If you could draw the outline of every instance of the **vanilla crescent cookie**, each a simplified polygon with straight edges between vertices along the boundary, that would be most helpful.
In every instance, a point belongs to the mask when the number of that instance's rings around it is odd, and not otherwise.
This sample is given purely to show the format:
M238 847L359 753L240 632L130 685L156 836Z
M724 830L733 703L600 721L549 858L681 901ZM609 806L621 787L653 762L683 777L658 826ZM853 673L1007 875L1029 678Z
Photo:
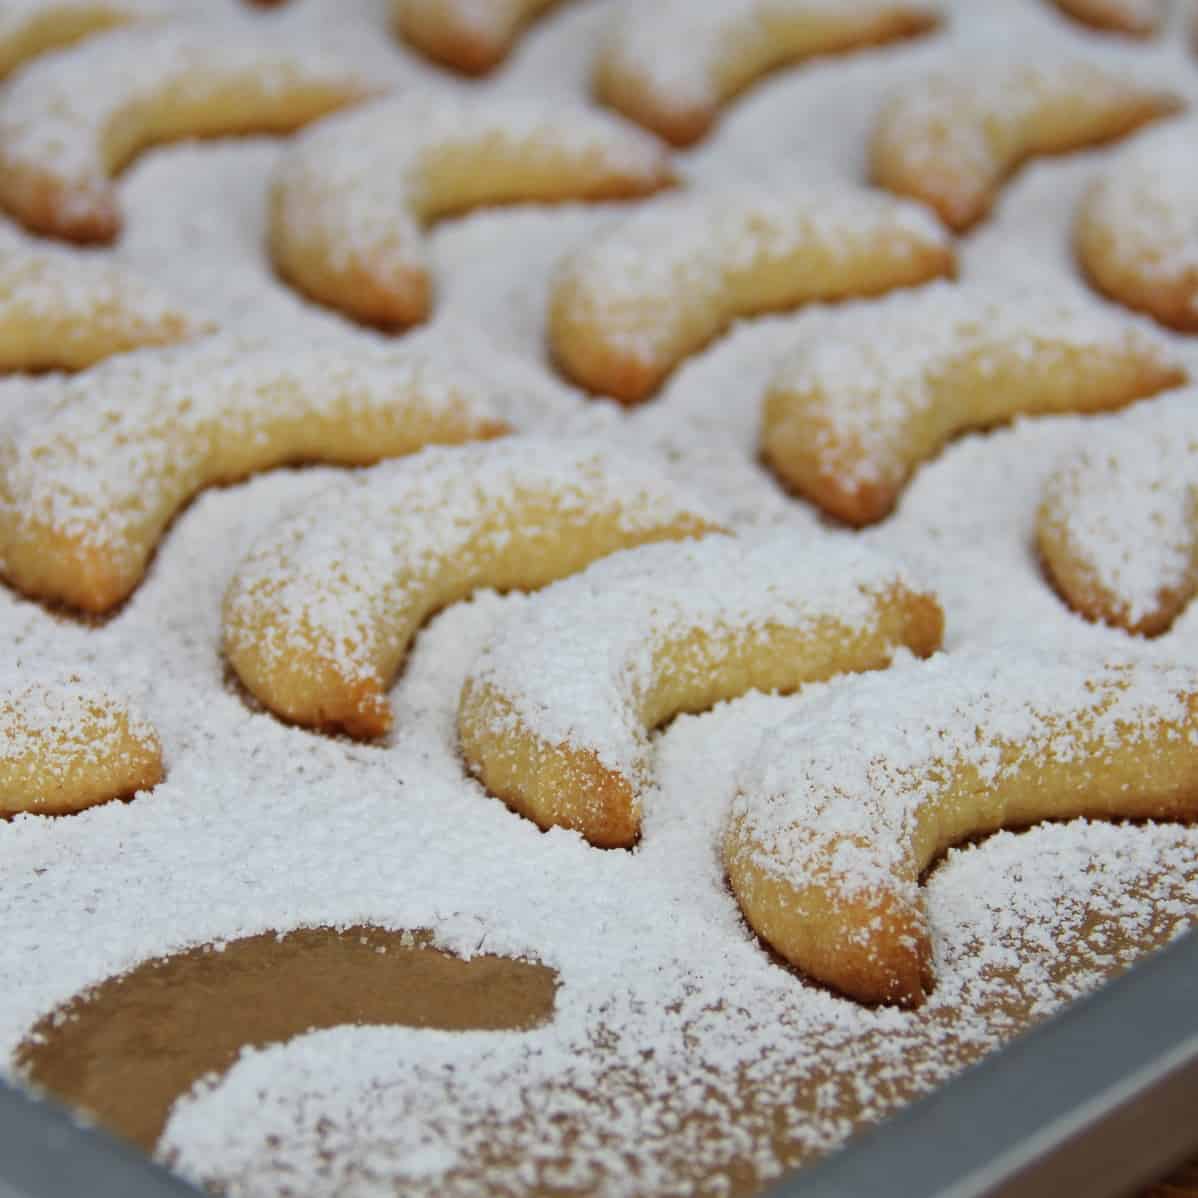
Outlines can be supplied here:
M663 479L659 463L568 441L514 438L487 445L433 450L353 476L314 505L273 527L237 568L224 603L224 645L228 660L249 691L274 712L294 722L372 738L386 732L392 722L387 693L419 628L432 613L481 589L535 589L572 573L615 550L651 541L697 535L719 527L699 500Z
M1164 16L1161 0L1053 0L1061 11L1079 21L1096 29L1144 37L1150 36L1159 30Z
M174 514L202 488L282 465L315 461L357 466L409 453L431 442L451 443L499 434L507 429L491 404L498 388L473 374L446 367L401 349L286 342L266 344L221 337L170 350L143 351L111 360L44 393L0 441L0 574L25 594L100 613L123 601L141 581L155 547Z
M464 73L483 74L497 66L510 52L525 27L560 0L449 0L391 0L392 17L397 31L413 46L429 57Z
M81 370L105 358L140 347L165 345L191 338L211 328L209 323L185 312L161 288L119 264L59 248L26 245L0 237L0 371Z
M761 455L780 480L829 514L854 525L869 524L888 516L916 468L957 434L1002 424L1016 417L1111 410L1185 381L1185 372L1171 360L1163 343L1137 319L1116 314L1079 291L1026 286L987 287L941 284L871 302L806 313L796 321L794 342L763 397Z
M668 156L651 137L603 112L579 106L440 94L403 96L329 119L299 138L278 166L272 185L270 245L278 273L307 296L368 324L394 328L421 321L430 314L433 284L422 229L437 219L485 205L627 198L654 192L672 181Z
M167 11L161 0L5 0L0 9L0 79L7 75L24 62L41 54L73 43L88 35L145 19L165 16Z
M988 213L1004 180L1024 161L1034 156L1061 153L1114 140L1181 107L1180 99L1090 60L1063 57L1018 60L1006 57L968 61L932 73L890 95L876 118L870 149L873 180L896 193L919 199L933 207L950 227L959 231L969 228Z
M1177 329L1198 334L1198 121L1172 122L1143 136L1122 151L1091 186L1078 209L1074 237L1079 261L1090 282L1112 299L1148 314Z
M636 0L625 5L601 47L595 69L595 89L600 99L676 145L689 145L704 136L715 122L721 108L758 79L776 69L814 56L848 51L926 32L938 24L935 8L912 0L656 0L652 4Z
M358 68L318 47L290 46L280 37L265 38L255 23L238 21L212 25L168 23L107 33L33 62L15 75L0 98L0 204L31 230L81 242L108 241L120 231L121 215L112 177L147 146L192 137L289 131L379 90Z
M934 597L918 590L899 566L855 541L787 531L743 538L715 535L695 541L626 549L539 593L501 623L465 681L457 720L465 760L490 791L542 827L574 828L596 847L631 847L640 835L640 795L652 778L648 733L682 712L698 712L753 690L788 692L838 673L885 668L900 647L925 656L940 646L944 617Z
M629 404L646 398L683 359L709 342L738 318L795 307L806 302L871 295L954 272L956 259L949 239L931 215L920 206L850 184L817 186L792 182L782 185L744 185L703 193L669 196L645 205L567 258L557 271L549 301L548 338L556 363L573 381Z
M1087 618L1148 636L1165 632L1198 590L1198 389L1191 388L1092 422L1046 481L1037 518L1037 545L1048 578L1068 605Z
M162 751L153 728L139 715L101 687L74 675L17 684L0 694L0 820L22 813L50 815L67 814L154 787L163 777Z
M931 937L920 893L919 877L946 848L972 837L1049 820L1080 818L1191 820L1198 817L1198 673L1195 669L1032 657L1016 651L941 655L920 665L835 681L800 704L789 721L769 733L740 781L723 846L729 882L749 924L777 953L810 976L861 1002L919 1006L933 983Z

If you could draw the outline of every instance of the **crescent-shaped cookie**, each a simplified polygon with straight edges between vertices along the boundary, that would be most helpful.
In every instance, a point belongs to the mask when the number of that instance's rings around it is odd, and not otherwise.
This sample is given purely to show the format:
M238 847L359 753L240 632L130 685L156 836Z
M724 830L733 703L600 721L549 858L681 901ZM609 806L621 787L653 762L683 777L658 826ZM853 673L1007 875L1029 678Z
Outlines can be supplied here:
M1114 140L1181 107L1179 98L1085 59L1019 60L1001 58L968 62L933 73L891 95L877 117L870 148L873 181L894 192L929 203L953 230L965 230L987 215L1005 179L1024 161L1035 156L1066 152Z
M126 705L95 685L72 676L54 680L19 685L0 696L0 820L22 813L56 815L72 813L155 786L163 777L161 750L154 728Z
M918 291L839 309L808 313L797 323L795 343L764 395L761 454L782 482L831 515L857 526L888 516L913 472L955 435L1007 422L1016 417L1114 409L1184 381L1186 373L1169 358L1163 345L1137 321L1112 312L1080 293L1032 288L980 288L939 283Z
M473 75L484 74L495 67L508 55L526 26L559 0L489 0L484 5L472 0L391 0L392 18L397 30L406 41L427 56L458 71Z
M1109 297L1182 331L1198 333L1198 122L1174 122L1139 139L1120 153L1088 190L1079 208L1075 226L1075 243L1079 261L1090 282Z
M371 738L387 731L392 717L386 694L417 631L430 614L481 589L535 589L577 571L599 557L642 542L696 535L718 527L698 500L663 480L658 464L570 442L516 438L484 446L433 450L353 476L319 503L272 528L236 570L224 604L224 646L229 661L247 688L271 710L291 721Z
M654 0L653 4L635 1L626 5L600 51L595 70L595 91L603 101L677 146L686 146L702 138L715 122L722 107L765 74L810 57L848 51L926 32L937 24L936 11L927 4L906 0L709 0Z
M558 270L549 300L548 333L554 359L567 376L594 391L631 403L648 397L677 364L722 332L737 318L795 307L806 302L872 295L954 272L955 260L951 243L935 220L919 206L852 185L814 186L791 183L785 186L743 186L702 194L670 196L649 204L569 257Z
M318 48L290 47L277 38L267 39L253 26L230 22L213 27L180 22L106 33L32 63L15 77L0 98L0 205L33 231L81 242L108 242L120 231L121 216L112 176L148 146L190 137L289 131L378 90L360 70Z
M933 982L931 939L919 886L920 875L947 848L969 838L1054 818L1194 820L1198 815L1198 673L1189 668L1064 661L995 652L937 656L929 663L836 681L768 735L740 783L723 846L728 879L749 924L774 950L805 973L861 1002L919 1006Z
M1078 21L1096 29L1143 37L1151 36L1159 30L1164 15L1161 0L1052 0L1061 11Z
M501 625L465 680L457 722L463 755L489 791L541 826L573 828L598 847L628 847L640 837L640 794L651 779L649 732L680 713L701 711L753 689L786 692L835 674L886 667L900 646L926 656L940 646L944 616L935 598L916 589L899 566L854 541L783 532L745 539L718 535L686 543L653 545L618 553L538 594Z
M6 0L0 11L0 78L6 76L24 62L48 51L66 46L88 35L140 20L164 15L164 6L157 0Z
M183 312L160 288L119 264L52 247L33 247L0 239L0 371L80 370L110 356L141 347L169 344L191 338L211 326Z
M355 465L409 453L431 442L450 443L495 435L506 430L489 401L496 390L473 375L445 369L401 350L281 343L268 346L220 337L191 346L125 355L63 383L0 440L0 571L19 591L91 612L104 612L124 600L140 582L156 545L174 514L201 489L285 464L314 461Z
M613 199L642 195L660 189L671 180L668 157L651 137L607 114L587 108L472 97L413 95L383 102L325 121L299 139L279 165L271 191L270 244L277 271L304 294L367 324L397 328L426 319L432 304L432 283L422 230L437 218L465 212L485 204Z
M1189 389L1093 422L1046 481L1036 525L1037 544L1046 575L1067 604L1084 617L1148 637L1166 631L1198 590L1198 390Z

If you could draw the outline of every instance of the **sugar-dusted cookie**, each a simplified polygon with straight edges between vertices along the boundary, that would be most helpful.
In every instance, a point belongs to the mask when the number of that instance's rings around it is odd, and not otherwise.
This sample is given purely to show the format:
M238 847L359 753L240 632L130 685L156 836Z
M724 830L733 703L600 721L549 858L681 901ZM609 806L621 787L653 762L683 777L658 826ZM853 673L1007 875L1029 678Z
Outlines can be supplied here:
M36 247L0 237L0 371L80 370L114 354L145 346L163 345L187 339L209 327L204 321L186 313L164 291L136 273L116 263L53 247Z
M122 218L111 177L148 146L183 138L264 132L287 132L378 90L361 70L318 47L289 45L278 37L266 38L255 24L230 21L218 25L162 24L107 33L31 63L14 78L0 98L0 205L34 231L83 242L111 240L119 230Z
M5 0L0 7L0 78L6 76L25 61L47 51L68 45L88 35L140 20L162 16L167 11L162 0Z
M1075 242L1080 265L1094 285L1108 296L1180 330L1198 333L1198 121L1173 122L1136 140L1113 160L1085 194L1076 218Z
M22 813L53 815L70 813L154 787L163 777L161 749L153 728L139 715L94 683L71 675L31 682L19 682L0 693L0 819Z
M391 99L326 121L300 138L281 162L273 182L269 239L276 267L284 278L310 297L369 324L393 328L424 320L430 311L433 287L422 231L431 221L480 206L506 203L612 199L642 195L663 188L671 179L668 157L652 137L606 113L585 107L438 94Z
M311 461L359 465L409 453L425 445L493 436L506 429L489 402L496 388L472 374L436 365L406 350L286 342L264 345L219 337L190 346L124 355L61 384L0 439L0 571L15 587L32 596L59 601L90 612L104 612L120 602L139 584L156 544L175 512L202 488L284 464Z
M1060 153L1113 140L1182 106L1177 97L1094 62L1078 58L1000 58L962 61L895 91L883 106L876 121L870 149L873 179L890 190L929 203L954 230L966 230L987 214L1004 180L1026 159L1040 155Z
M1150 36L1159 30L1164 16L1162 0L1052 0L1061 11L1081 22L1096 29L1144 37Z
M791 720L764 738L756 760L742 777L725 838L724 852L729 881L748 922L773 949L808 975L862 1002L918 1006L933 982L930 935L919 887L920 874L950 845L1003 828L1020 828L1047 819L1198 819L1198 670L1045 658L1016 651L939 655L928 663L836 681L798 705Z
M483 74L497 66L510 52L524 28L559 0L449 0L390 0L395 28L412 46L439 62L467 74Z
M693 536L718 527L699 500L661 478L660 464L572 442L514 438L483 446L433 450L356 475L310 508L272 527L235 572L224 603L224 641L227 658L248 689L270 709L291 721L367 737L385 733L392 718L386 694L417 631L430 614L483 588L534 589L582 569L596 558L642 542Z
M861 526L881 519L890 513L912 473L955 435L1011 421L1016 416L1111 410L1185 381L1186 375L1148 328L1091 300L1084 292L1026 287L989 288L941 284L872 302L807 313L796 322L794 346L777 371L764 397L761 445L764 458L782 482L839 519Z
M629 403L647 398L678 363L723 331L737 318L794 307L805 302L871 295L953 272L956 260L949 240L932 216L919 206L852 185L811 186L792 182L784 186L749 185L663 198L647 205L573 254L560 267L549 299L548 336L555 359L567 376L593 390Z
M1190 388L1092 422L1046 482L1037 519L1037 542L1046 575L1069 606L1088 618L1148 636L1165 632L1198 589L1198 389Z
M682 712L698 712L754 689L785 692L838 673L885 668L900 646L926 656L940 646L944 618L935 598L917 589L899 566L855 541L787 532L741 538L718 535L684 543L651 545L618 553L545 590L501 624L464 684L458 722L462 753L489 790L542 827L570 827L599 847L629 847L640 837L640 794L651 779L649 732Z
M619 15L600 50L595 70L595 90L602 100L676 145L685 146L703 137L713 125L722 106L772 70L818 55L842 52L923 33L937 25L936 9L917 0L653 0L630 0Z

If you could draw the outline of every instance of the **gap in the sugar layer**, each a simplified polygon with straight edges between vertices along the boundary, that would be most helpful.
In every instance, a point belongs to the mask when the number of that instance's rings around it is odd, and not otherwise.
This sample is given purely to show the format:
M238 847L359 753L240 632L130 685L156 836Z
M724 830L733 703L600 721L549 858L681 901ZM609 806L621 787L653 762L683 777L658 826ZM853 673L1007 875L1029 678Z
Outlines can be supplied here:
M445 1031L528 1031L553 1019L558 975L543 964L487 954L464 959L436 948L432 932L388 930L371 924L343 928L302 928L283 934L272 932L194 948L149 961L78 994L39 1020L18 1047L15 1060L18 1074L151 1153L177 1100L203 1079L224 1074L244 1050L284 1042L311 1031L344 1026L394 1026Z

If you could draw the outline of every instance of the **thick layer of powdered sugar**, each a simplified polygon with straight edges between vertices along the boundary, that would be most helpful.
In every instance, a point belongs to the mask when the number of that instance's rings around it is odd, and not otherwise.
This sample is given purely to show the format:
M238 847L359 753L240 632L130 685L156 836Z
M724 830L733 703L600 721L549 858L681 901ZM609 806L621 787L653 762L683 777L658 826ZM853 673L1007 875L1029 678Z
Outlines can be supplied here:
M1198 121L1177 121L1143 135L1122 151L1099 178L1080 208L1079 219L1107 233L1105 252L1121 268L1168 286L1191 277L1191 310L1198 320Z
M505 168L518 176L522 164L556 162L562 171L572 167L587 174L606 172L649 185L662 177L665 160L661 147L646 133L595 107L491 99L485 100L432 88L426 93L406 94L326 119L298 139L278 166L274 186L277 202L275 217L293 238L315 241L340 266L362 258L377 273L423 265L426 258L419 231L445 204L435 187L439 159L466 160L473 151L486 158L488 171ZM507 180L499 179L500 191L507 190ZM479 202L486 202L481 186Z
M966 770L998 793L1032 761L1066 763L1133 750L1165 721L1184 728L1188 721L1186 698L1198 689L1198 672L1194 668L1031 657L1017 651L938 655L929 662L830 683L824 691L802 698L788 724L771 732L743 776L731 813L738 823L737 841L758 866L800 887L819 883L832 859L840 893L851 894L915 885L911 845L921 814L943 800Z
M1187 389L1093 422L1047 481L1044 493L1046 516L1061 527L1068 552L1082 563L1085 570L1133 624L1159 607L1161 594L1183 590L1193 570L1198 493L1198 391Z
M870 620L881 597L911 582L895 562L846 538L790 532L741 537L711 536L698 540L644 546L622 551L539 593L501 625L469 676L504 695L513 716L545 743L592 751L604 765L643 784L647 739L640 708L662 665L662 651L699 632L716 644L726 638L740 640L768 627L802 629L837 620L850 634Z
M897 293L878 300L807 311L794 320L793 347L773 378L771 389L794 397L813 424L811 442L842 475L860 483L901 480L906 471L906 428L938 404L946 408L946 423L969 425L968 396L936 385L957 363L971 362L970 374L982 382L1000 366L1041 361L1050 370L1061 357L1070 358L1094 350L1165 363L1171 352L1145 321L1122 315L1073 287L1040 285L976 286L937 282L917 290ZM1024 400L1017 390L1006 396L1010 417L1019 411ZM981 423L993 423L996 413L987 410ZM1086 396L1078 394L1078 407L1085 407Z
M237 569L227 604L227 636L232 644L251 636L257 652L294 661L307 653L334 664L345 678L375 675L379 638L394 636L384 613L412 605L412 597L427 592L442 562L453 560L492 523L490 552L500 552L513 524L529 522L524 507L535 502L582 523L591 515L613 517L630 536L689 515L707 518L703 498L665 480L659 462L612 452L594 444L523 437L482 445L428 449L409 458L361 472L271 530Z

